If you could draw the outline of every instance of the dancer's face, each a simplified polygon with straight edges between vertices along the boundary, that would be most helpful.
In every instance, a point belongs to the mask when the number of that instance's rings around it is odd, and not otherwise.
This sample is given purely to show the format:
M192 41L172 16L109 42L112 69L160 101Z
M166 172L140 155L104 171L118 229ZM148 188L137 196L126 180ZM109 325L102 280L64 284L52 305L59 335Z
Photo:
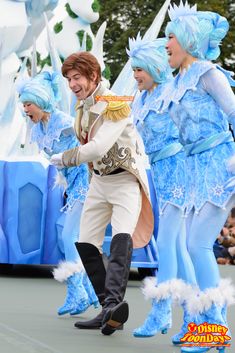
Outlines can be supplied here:
M145 90L151 91L155 86L154 80L150 74L141 68L137 68L139 67L133 69L135 81L136 79L138 86L138 88L140 91Z
M182 48L174 34L170 34L168 38L168 41L166 45L167 55L168 53L168 59L169 65L173 68L182 68L190 55Z
M72 69L67 72L66 77L68 81L70 89L71 89L78 99L79 100L83 100L90 96L95 90L97 86L96 82L96 77L95 73L93 77L90 81L77 70L76 69Z
M31 102L24 102L23 105L24 111L29 118L30 118L32 122L36 124L37 123L42 120L43 121L49 120L48 119L49 113L44 112L44 111L35 104Z

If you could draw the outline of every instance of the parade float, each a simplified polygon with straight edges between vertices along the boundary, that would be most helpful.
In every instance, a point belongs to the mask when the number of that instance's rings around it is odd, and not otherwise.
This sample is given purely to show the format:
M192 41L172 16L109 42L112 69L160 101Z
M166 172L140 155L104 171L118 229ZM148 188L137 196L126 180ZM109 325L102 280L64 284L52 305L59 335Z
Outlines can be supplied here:
M46 57L48 64L52 65L51 70L60 70L61 61L72 52L83 50L91 51L97 58L101 66L102 72L106 69L103 57L103 40L106 24L102 24L95 35L92 31L90 25L99 19L99 2L90 0L85 3L79 0L68 0L65 6L65 16L63 21L56 22L52 28L49 21L53 16L53 11L58 5L58 0L2 0L0 15L0 90L1 99L0 104L0 137L1 141L0 160L0 263L17 264L57 264L63 257L63 246L60 237L63 226L63 222L60 211L63 206L63 189L54 186L54 182L57 172L46 157L38 152L38 147L29 142L31 122L27 120L18 101L17 82L35 74L41 70L37 65L37 54L36 41L41 32L47 27L47 40L48 56ZM153 236L148 246L134 251L132 261L132 266L140 268L149 268L156 269L157 265L156 249L157 221ZM128 61L112 88L119 95L131 95L135 89L129 62ZM149 39L156 38L162 24L169 1L166 2L145 35ZM65 112L74 115L74 100L64 82L61 88L63 98L59 108ZM106 232L104 250L108 255L111 230L109 225ZM157 219L157 202L152 191L155 218ZM129 85L122 88L123 76ZM150 185L153 191L150 174L148 170ZM30 61L30 71L28 65Z

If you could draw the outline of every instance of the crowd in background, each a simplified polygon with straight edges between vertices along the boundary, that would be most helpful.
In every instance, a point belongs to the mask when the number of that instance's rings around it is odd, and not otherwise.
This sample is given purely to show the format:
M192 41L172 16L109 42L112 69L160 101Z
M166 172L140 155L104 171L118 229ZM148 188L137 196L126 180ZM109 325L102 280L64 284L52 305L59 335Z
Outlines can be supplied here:
M214 253L216 257L218 265L219 264L231 264L235 265L235 208L231 211L231 215L228 218L216 241L214 245Z

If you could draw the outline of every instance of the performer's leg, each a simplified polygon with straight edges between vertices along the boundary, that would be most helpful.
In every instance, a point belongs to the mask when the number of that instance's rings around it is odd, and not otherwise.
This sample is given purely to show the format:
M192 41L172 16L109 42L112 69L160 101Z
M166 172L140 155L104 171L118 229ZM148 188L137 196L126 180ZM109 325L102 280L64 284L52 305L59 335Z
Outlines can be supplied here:
M186 228L187 230L186 224L187 218L183 223L181 228L177 237L176 247L177 251L177 262L178 268L177 277L183 280L187 283L193 285L191 286L196 286L197 284L194 267L190 256L187 247L187 235Z
M217 207L207 202L200 211L198 215L195 213L189 231L188 248L195 270L197 282L201 290L205 290L207 288L218 286L219 280L219 275L218 266L213 251L213 245L217 237L225 223L230 212L235 202L235 194L228 203L225 209Z
M93 286L100 303L103 307L105 296L105 282L106 272L102 257L102 246L106 227L111 218L112 206L106 202L104 197L101 177L93 176L90 185L88 194L84 204L81 221L79 242L76 243L77 250L80 255L83 264L87 274ZM102 310L94 319L88 321L80 322L79 321L75 323L75 327L82 329L98 329L102 326L102 322L104 314Z
M144 323L141 327L137 328L134 332L134 337L149 337L154 336L158 332L167 333L168 328L171 327L171 309L172 293L176 294L179 290L183 292L184 282L176 280L177 274L177 260L176 243L177 237L183 226L184 220L182 210L172 205L168 204L165 209L163 214L160 216L157 243L158 251L159 269L157 275L157 286L154 290L152 287L149 291L156 294L151 296L153 299L152 309Z
M221 290L220 279L218 268L213 251L213 245L216 238L223 226L235 201L235 196L233 196L228 203L225 209L219 208L209 203L206 203L198 215L195 214L192 221L188 242L189 251L194 265L198 284L201 290L200 294L195 299L199 301L202 305L195 304L194 297L188 300L188 306L189 310L195 311L195 308L199 308L192 321L196 322L198 324L205 322L226 326L226 321L222 314L227 302L225 294L228 289ZM180 351L185 352L206 352L205 347L185 347Z
M140 186L136 178L131 174L127 172L124 172L114 178L110 177L110 188L107 188L107 198L113 206L113 209L111 221L113 238L111 242L110 253L105 284L105 295L104 310L105 314L103 320L102 333L106 335L110 335L128 319L129 311L127 303L123 301L128 281L133 246L131 236L135 229L138 220L141 207L141 197Z
M177 277L181 279L194 288L197 286L196 278L193 264L190 256L188 252L187 245L186 222L189 227L192 214L186 218L178 235L177 240L177 258L178 270ZM187 310L187 306L186 305L185 300L181 300L181 304L183 311L183 323L179 332L172 337L172 344L179 344L183 343L180 340L188 330L188 324L192 321L190 316Z
M83 267L80 260L74 243L77 239L79 232L80 220L82 208L82 204L77 200L72 209L68 211L65 215L65 219L62 234L62 238L64 250L65 258L65 262L60 263L58 267L54 271L54 278L61 282L65 281L67 285L67 293L66 298L64 303L58 310L58 315L63 315L67 313L74 314L78 314L83 312L93 303L97 302L97 297L94 302L91 301L83 284L83 279L85 275Z
M159 227L157 241L158 257L159 263L159 267L157 275L157 283L160 284L161 283L177 277L177 253L176 248L177 238L180 232L182 231L184 222L183 211L177 207L172 205L168 204L165 209L163 214L159 217Z
M64 225L62 235L62 241L63 239L65 257L66 261L76 262L80 260L76 249L75 242L78 241L80 229L80 223L83 206L83 205L78 199L73 206L72 209L67 211Z

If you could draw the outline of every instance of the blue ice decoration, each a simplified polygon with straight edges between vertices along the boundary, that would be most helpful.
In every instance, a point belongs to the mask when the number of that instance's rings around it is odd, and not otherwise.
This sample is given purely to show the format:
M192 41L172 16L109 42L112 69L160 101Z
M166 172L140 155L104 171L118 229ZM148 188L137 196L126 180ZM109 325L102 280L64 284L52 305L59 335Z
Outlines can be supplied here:
M63 204L62 191L58 188L53 188L56 170L52 165L45 166L41 163L37 161L0 161L0 180L4 181L0 186L0 263L23 264L56 264L64 256L59 248L58 235L56 222L60 215Z

